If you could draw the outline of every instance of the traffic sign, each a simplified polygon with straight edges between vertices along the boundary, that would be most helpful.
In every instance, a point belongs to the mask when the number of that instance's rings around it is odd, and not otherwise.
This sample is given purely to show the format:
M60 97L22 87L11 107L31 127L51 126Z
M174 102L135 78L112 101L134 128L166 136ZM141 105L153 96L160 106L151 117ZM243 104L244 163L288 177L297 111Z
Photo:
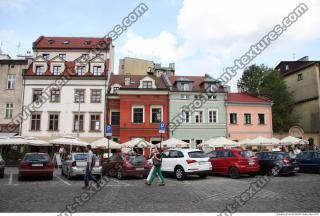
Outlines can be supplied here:
M107 125L106 127L105 136L112 136L112 125Z
M165 127L166 127L163 121L162 120L159 124L159 133L165 133Z

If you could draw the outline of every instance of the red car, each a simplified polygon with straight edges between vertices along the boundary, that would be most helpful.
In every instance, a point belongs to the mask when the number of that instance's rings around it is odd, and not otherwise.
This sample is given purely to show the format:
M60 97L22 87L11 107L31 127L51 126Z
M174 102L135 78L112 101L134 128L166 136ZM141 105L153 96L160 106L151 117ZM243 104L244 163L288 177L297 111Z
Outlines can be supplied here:
M19 171L19 180L21 180L25 177L34 176L41 176L46 177L51 180L53 178L54 166L48 154L44 153L27 153L24 157L22 161L20 162Z
M131 155L119 153L118 153L111 156L109 162L108 160L104 162L102 166L103 174L106 174L112 177L116 177L120 180L124 178L126 176L139 176L146 177L148 174L152 166L144 157L143 155Z
M219 174L228 175L232 178L238 178L242 174L248 174L251 176L255 176L257 172L261 169L257 158L252 151L248 150L230 149L220 149L210 152L208 155L210 158L213 173Z

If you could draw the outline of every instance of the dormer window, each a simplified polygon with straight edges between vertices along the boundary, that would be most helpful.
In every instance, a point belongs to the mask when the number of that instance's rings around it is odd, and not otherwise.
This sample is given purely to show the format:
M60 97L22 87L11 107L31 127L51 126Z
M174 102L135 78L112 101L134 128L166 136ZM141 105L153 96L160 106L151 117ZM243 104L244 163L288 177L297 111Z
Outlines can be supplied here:
M121 87L116 86L118 87L113 87L113 94L117 94L117 93L120 88Z
M152 81L143 81L142 84L142 88L152 88Z
M53 66L53 75L60 75L61 73L61 66Z
M70 43L70 41L69 40L65 40L63 43L66 45Z
M50 56L50 54L45 53L43 54L42 55L45 60L49 60Z
M216 95L208 95L208 100L216 100Z
M85 72L85 66L78 66L77 69L77 74L80 76L84 76Z
M64 60L66 60L66 54L59 54L59 57L63 59Z
M85 40L84 44L86 45L90 45L91 44L91 40Z
M181 83L181 90L184 91L190 91L190 84L188 83Z
M42 75L44 71L44 66L36 66L35 71L37 76L38 75Z
M96 76L100 76L101 74L101 66L94 66L93 69L93 75Z

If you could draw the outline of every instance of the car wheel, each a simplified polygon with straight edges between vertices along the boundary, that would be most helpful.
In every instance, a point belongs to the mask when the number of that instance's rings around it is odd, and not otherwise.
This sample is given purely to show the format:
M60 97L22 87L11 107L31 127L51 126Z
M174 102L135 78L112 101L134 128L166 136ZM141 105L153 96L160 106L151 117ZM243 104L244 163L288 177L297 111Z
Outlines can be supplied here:
M198 176L203 179L207 177L207 175L201 174Z
M123 178L123 173L121 169L118 169L117 174L117 178L118 180L122 180Z
M115 177L117 174L116 170L112 168L108 170L108 176L113 177Z
M177 166L179 167L176 167L174 173L177 180L184 180L185 178L185 174L184 170L181 166Z
M229 172L228 172L230 177L233 179L235 179L239 177L240 173L239 174L239 169L235 167L231 167L230 169L229 167Z
M278 172L274 170L281 170L279 168L279 167L276 166L274 167L268 171L267 175L270 176L278 176L279 175L279 171Z
M250 178L251 177L255 177L256 175L256 173L254 171L253 173L249 173Z

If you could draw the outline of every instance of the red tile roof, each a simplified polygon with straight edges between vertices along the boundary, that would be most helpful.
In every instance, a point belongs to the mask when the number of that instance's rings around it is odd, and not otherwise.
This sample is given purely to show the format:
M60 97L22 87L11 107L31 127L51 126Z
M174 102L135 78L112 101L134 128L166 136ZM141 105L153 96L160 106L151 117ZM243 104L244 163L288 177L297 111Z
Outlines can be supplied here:
M264 97L258 97L245 93L228 93L227 96L227 102L231 102L236 103L234 102L245 103L264 103L268 104L272 103L272 100L268 98Z
M106 43L108 48L110 44L112 39L103 37L104 38L94 37L56 37L44 36L40 36L33 44L33 49L88 49L97 48L98 43Z
M192 81L193 89L192 87L192 92L204 92L206 91L203 85L202 84L204 81L208 79L208 77L204 76L170 76L169 79L173 86L172 89L172 91L178 91L176 83L176 81L182 80L180 81L188 80ZM223 88L221 86L221 92L223 92Z

